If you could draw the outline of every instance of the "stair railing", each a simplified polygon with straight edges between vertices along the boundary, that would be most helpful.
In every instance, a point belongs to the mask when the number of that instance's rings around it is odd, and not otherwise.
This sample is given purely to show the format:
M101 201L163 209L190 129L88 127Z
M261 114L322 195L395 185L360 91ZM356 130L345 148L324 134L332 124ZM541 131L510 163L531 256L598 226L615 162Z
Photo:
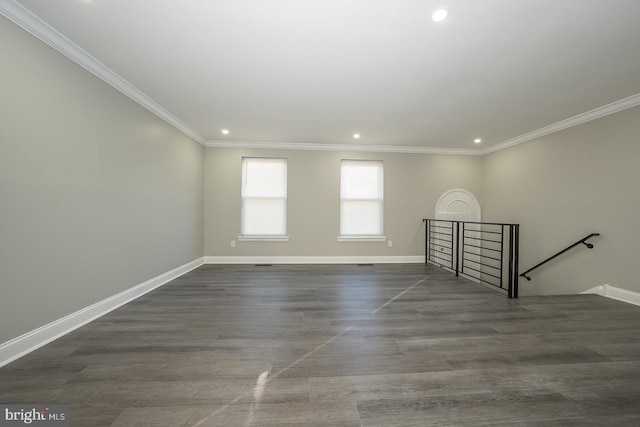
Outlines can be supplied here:
M600 236L600 233L592 233L587 236L579 240L573 244L560 251L531 268L524 272L519 275L525 278L529 281L531 281L531 279L527 274L543 265L561 255L573 248L580 245L580 244L584 244L587 248L591 249L595 246L591 243L588 243L587 240L593 237Z
M425 232L425 263L434 264L459 276L463 276L473 281L496 288L506 293L509 298L518 298L518 290L519 224L512 224L434 219L422 219L426 223Z

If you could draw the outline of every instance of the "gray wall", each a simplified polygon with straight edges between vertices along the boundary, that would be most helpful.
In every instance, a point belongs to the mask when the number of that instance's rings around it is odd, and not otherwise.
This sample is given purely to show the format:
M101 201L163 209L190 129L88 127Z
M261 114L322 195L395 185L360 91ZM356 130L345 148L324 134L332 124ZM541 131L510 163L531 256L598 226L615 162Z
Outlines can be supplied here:
M499 221L517 222L521 224L521 272L591 232L600 232L602 237L594 238L595 248L590 250L582 246L533 272L531 282L523 281L520 287L522 294L558 294L577 293L595 286L607 284L640 293L640 283L637 279L636 265L640 257L640 199L638 187L640 183L640 107L636 107L523 144L484 156L482 208L484 217Z
M602 232L594 250L578 249L534 274L534 282L522 282L522 294L574 293L603 283L640 292L633 268L639 256L640 227L636 223L640 206L636 183L640 182L640 107L629 110L483 157L211 148L204 148L137 104L14 25L0 17L0 50L2 54L0 112L0 343L11 339L202 256L423 256L423 217L432 215L438 196L452 188L466 188L480 199L484 219L522 224L521 268L525 268L592 231ZM236 248L229 247L240 231L240 173L242 156L286 157L289 161L288 243L239 242ZM384 243L337 243L339 224L339 175L341 158L383 160L385 165L385 235L394 242L391 249Z
M362 153L323 151L269 150L219 148L207 148L205 155L205 256L407 256L424 254L424 228L422 220L425 216L432 217L436 202L442 193L452 188L466 188L482 200L480 176L481 158L474 156L462 156ZM236 240L240 232L241 161L243 156L254 157L283 157L288 159L288 232L291 242L238 242L235 248L230 248L230 241ZM384 160L385 217L384 234L394 243L390 249L385 242L336 242L339 231L340 159L361 159Z
M24 31L0 16L0 51L3 55L0 76L0 343L6 341L200 257L203 253L203 147Z

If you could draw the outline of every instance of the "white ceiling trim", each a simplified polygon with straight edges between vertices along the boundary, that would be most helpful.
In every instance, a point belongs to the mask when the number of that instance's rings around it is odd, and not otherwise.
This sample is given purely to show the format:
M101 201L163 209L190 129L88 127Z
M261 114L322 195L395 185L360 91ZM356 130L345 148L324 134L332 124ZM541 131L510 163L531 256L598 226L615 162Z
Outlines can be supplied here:
M420 154L478 155L485 155L545 136L563 130L640 105L640 93L603 106L530 132L493 145L484 149L456 149L429 147L387 146L339 144L324 144L246 141L214 140L207 140L205 147L218 148L280 149L295 150L340 151Z
M0 0L0 14L24 29L147 109L188 136L206 147L234 148L255 148L340 151L377 152L421 154L485 155L529 141L612 114L640 105L640 93L527 133L496 144L484 149L455 149L431 147L381 146L346 144L323 144L301 143L205 140L199 133L158 104L141 91L100 62L84 50L27 9L13 0Z
M359 152L393 153L418 154L438 154L461 155L482 155L483 151L476 149L460 149L428 147L392 146L370 145L342 144L295 143L285 142L236 141L228 140L208 140L205 146L209 148L233 148L256 149L308 150L315 151L336 151Z
M544 127L528 133L507 140L482 150L482 154L488 154L529 141L597 119L640 105L640 93L606 105Z
M110 85L147 109L191 138L203 145L206 143L205 139L197 132L154 101L145 94L96 59L83 49L24 7L13 0L2 0L0 4L0 13L8 19L47 44Z

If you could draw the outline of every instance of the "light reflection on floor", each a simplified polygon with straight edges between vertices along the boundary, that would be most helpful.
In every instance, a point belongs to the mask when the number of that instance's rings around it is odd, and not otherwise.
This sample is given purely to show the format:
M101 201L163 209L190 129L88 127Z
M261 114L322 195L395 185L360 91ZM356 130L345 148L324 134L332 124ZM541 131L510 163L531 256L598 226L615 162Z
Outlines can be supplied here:
M356 325L351 325L346 328L299 358L278 372L269 377L270 371L266 371L259 375L254 389L238 396L229 403L214 411L206 417L193 425L193 427L198 427L211 420L231 406L247 398L253 394L252 402L249 408L246 425L248 427L254 422L267 385L269 381L278 377L336 340L354 328ZM421 279L381 305L370 313L375 314L388 305L425 281L426 277Z

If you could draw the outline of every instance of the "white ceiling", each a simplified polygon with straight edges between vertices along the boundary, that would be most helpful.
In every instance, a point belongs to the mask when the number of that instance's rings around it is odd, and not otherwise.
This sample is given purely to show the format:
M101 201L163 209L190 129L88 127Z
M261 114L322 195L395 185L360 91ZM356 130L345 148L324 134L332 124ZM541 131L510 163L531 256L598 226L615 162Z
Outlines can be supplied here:
M15 0L22 5L170 113L202 140L247 141L369 146L488 150L581 114L640 93L640 0L127 0ZM430 22L430 13L440 5L449 9L450 17L440 25ZM482 145L472 144L475 137L483 138ZM359 141L352 138L354 132L363 134ZM230 135L221 135L222 128L230 129Z

